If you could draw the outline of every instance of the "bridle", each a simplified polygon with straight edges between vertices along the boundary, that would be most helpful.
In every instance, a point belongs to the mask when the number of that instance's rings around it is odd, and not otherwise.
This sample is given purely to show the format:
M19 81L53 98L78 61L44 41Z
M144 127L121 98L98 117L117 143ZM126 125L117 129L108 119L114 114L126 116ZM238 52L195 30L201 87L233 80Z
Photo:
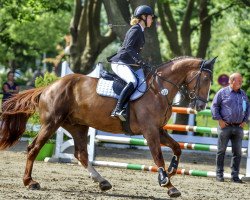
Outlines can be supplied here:
M210 73L210 79L212 82L212 77L213 71L205 66L205 62L207 61L202 60L199 71L189 80L184 84L179 86L171 81L161 76L159 72L157 72L157 69L153 75L155 79L156 76L160 80L164 82L167 82L173 85L177 88L181 95L185 97L184 93L186 92L182 89L183 87L181 86L187 87L192 81L196 79L196 82L194 88L190 91L188 93L189 98L193 101L195 101L199 100L205 103L209 102L205 99L201 97L198 95L196 94L199 94L201 77L202 72L206 71ZM162 88L164 88L163 87L162 83L158 81L159 86ZM171 103L169 102L169 104L173 104Z

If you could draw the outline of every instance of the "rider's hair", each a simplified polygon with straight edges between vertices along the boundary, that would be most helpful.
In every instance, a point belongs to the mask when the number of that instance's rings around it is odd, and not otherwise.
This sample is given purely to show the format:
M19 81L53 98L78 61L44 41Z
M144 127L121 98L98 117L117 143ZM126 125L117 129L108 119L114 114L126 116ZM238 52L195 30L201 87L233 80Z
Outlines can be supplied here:
M131 26L138 24L140 21L141 20L135 17L132 17L130 23Z

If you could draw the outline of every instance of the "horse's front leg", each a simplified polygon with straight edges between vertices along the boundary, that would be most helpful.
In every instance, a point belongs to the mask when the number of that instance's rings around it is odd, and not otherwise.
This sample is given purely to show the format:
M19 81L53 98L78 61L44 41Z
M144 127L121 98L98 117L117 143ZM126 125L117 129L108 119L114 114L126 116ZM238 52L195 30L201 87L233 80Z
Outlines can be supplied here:
M174 154L172 158L171 162L168 168L168 170L169 178L174 175L176 174L180 158L181 154L181 149L179 143L177 142L172 138L170 136L167 131L166 131L162 129L160 131L160 143L163 145L167 146L171 148Z
M160 143L160 135L159 130L155 129L150 131L149 128L144 134L145 139L146 139L154 161L158 168L158 181L160 186L163 187L167 187L168 189L168 195L171 197L177 197L181 195L181 194L172 184L169 179L168 174L165 169L165 164L161 148Z

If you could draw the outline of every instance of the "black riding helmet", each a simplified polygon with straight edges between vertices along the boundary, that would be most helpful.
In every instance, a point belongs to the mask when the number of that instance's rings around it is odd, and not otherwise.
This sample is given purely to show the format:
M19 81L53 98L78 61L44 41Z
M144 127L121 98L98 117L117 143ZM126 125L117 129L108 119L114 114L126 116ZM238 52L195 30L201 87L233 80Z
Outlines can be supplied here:
M142 15L150 15L154 18L158 18L157 17L154 13L152 8L150 6L144 5L140 5L142 6L139 6L135 9L134 13L134 17L140 18Z

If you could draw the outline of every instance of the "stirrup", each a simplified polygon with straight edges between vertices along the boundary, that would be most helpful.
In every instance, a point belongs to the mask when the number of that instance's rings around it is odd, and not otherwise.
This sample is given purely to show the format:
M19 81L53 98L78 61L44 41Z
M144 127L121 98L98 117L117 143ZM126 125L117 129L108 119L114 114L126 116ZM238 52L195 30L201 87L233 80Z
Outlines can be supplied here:
M117 112L116 114L119 118L121 121L126 121L126 119L124 115L125 115L124 111L125 113L125 110L121 110L118 114Z
M126 118L124 116L124 110L118 111L113 110L111 114L111 117L117 117L122 121L126 121Z
M114 109L111 113L111 117L118 117L118 113L122 112L119 110Z

